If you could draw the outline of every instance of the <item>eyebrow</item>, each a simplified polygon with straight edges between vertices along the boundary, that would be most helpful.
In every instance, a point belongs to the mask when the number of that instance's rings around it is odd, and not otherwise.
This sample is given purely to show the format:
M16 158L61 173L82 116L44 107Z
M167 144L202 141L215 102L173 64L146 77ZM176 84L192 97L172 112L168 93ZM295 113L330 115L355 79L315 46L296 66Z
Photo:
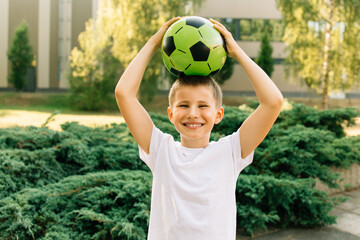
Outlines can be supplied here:
M188 104L191 102L187 100L184 100L176 103L177 105L180 104ZM211 104L207 101L202 100L198 101L195 103L200 104Z

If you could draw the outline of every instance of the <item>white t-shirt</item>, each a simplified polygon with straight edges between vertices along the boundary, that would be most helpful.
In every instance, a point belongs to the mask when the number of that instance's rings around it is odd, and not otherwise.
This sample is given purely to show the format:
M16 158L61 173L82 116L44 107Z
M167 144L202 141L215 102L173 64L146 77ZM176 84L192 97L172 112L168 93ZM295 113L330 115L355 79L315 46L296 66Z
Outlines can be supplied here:
M152 194L148 240L236 240L236 212L235 189L238 176L243 169L252 162L254 151L244 159L241 158L239 131L221 139L216 142L210 142L206 148L185 148L179 142L175 142L171 135L165 134L153 125L150 147L148 156L140 147L140 157L148 166L153 174Z

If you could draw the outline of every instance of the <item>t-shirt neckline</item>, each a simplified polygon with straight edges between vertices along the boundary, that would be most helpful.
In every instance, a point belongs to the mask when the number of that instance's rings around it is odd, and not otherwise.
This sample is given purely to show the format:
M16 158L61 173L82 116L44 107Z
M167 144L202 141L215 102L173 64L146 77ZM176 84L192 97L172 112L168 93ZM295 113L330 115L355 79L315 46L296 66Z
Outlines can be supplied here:
M176 142L176 146L179 150L180 151L180 155L181 159L185 162L191 162L197 158L208 146L204 148L190 148L182 146L180 142Z

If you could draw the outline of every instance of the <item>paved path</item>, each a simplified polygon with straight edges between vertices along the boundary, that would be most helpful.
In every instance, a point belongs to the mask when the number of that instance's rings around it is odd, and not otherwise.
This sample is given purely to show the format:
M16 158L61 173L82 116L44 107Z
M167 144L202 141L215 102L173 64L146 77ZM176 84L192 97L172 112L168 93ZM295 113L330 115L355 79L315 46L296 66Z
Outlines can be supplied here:
M124 122L123 118L118 114L107 115L103 114L102 115L78 114L63 114L61 113L54 116L52 121L47 125L50 129L57 130L61 130L60 125L66 122L70 122L75 121L82 125L93 127L99 126L108 125L112 123L120 123ZM14 110L0 110L0 128L5 128L17 126L28 126L30 125L38 127L45 123L48 117L51 116L51 113L47 113L34 111Z
M347 192L339 195L344 196L350 198L345 202L336 207L330 214L337 216L337 223L327 227L311 229L305 229L299 228L283 230L277 229L268 231L264 233L260 233L256 235L252 238L246 236L238 235L237 240L248 240L252 239L261 240L360 240L360 189Z

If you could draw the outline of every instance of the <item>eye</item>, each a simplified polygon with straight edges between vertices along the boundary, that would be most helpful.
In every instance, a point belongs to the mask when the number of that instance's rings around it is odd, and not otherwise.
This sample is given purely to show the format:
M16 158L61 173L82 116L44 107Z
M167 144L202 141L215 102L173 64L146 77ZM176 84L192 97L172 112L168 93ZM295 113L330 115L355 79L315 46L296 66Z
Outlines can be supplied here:
M203 105L199 105L199 108L207 108L209 106L205 104L201 104Z
M189 106L185 104L181 104L179 105L178 106L178 107L183 108L187 108Z

